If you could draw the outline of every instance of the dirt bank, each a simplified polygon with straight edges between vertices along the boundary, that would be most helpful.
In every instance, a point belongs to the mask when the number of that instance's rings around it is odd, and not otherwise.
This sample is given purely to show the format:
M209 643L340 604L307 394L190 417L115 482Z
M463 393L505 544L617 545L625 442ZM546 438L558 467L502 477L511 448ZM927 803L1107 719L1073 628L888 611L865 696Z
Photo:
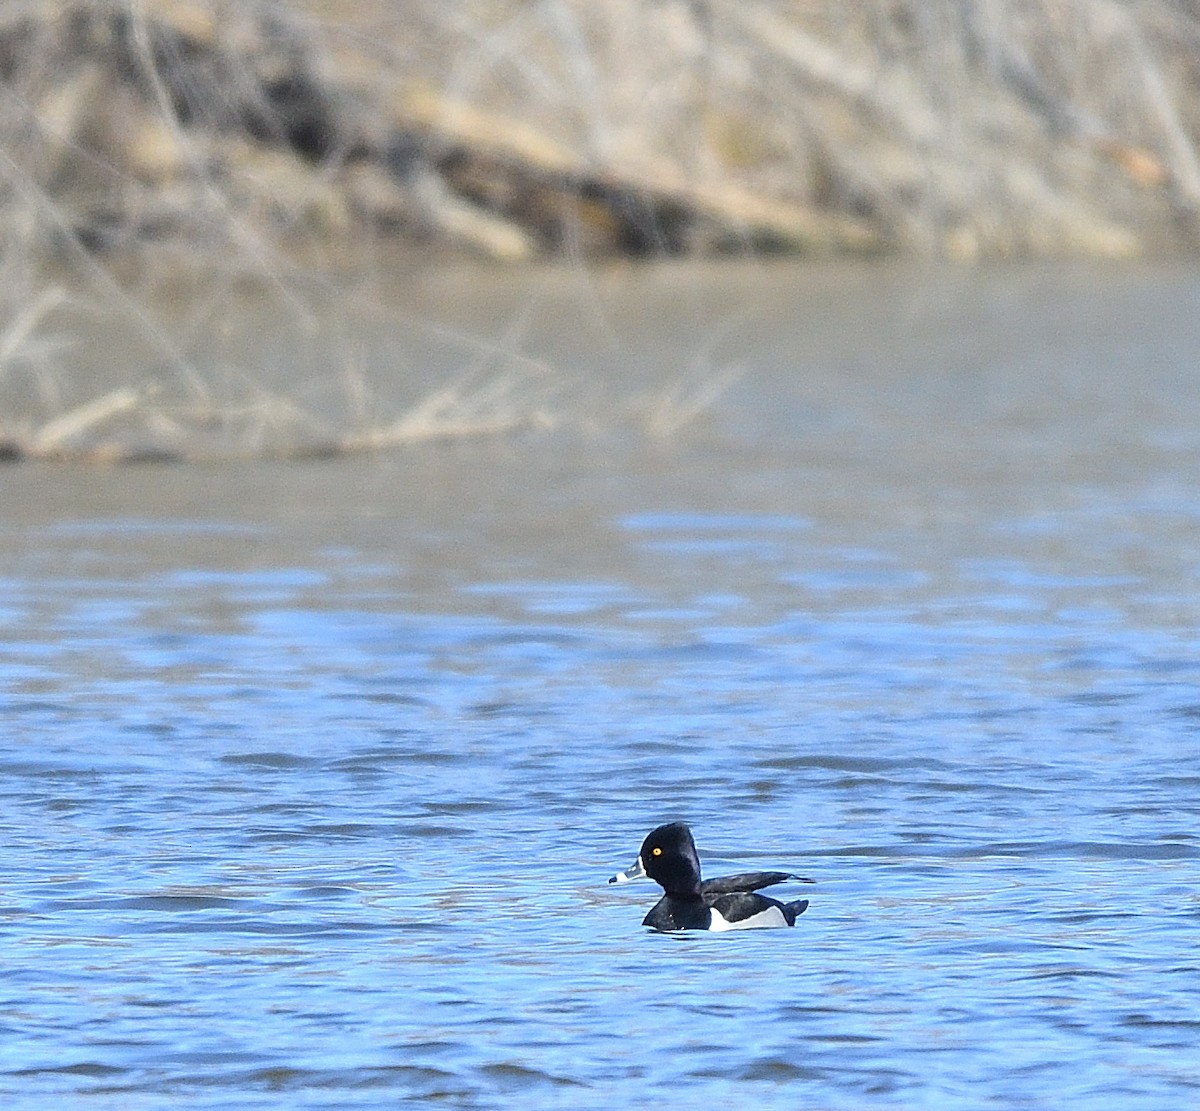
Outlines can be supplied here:
M1122 257L1195 249L1200 205L1200 19L1166 0L1127 6L1108 1L874 0L860 5L732 0L563 0L535 5L518 0L376 0L363 3L79 0L9 5L0 20L0 124L8 244L35 251L142 252L159 247L225 254L384 236L428 249L465 250L495 259L518 260L564 251L586 255L669 255L757 250L839 253L906 251L961 258L1066 255Z

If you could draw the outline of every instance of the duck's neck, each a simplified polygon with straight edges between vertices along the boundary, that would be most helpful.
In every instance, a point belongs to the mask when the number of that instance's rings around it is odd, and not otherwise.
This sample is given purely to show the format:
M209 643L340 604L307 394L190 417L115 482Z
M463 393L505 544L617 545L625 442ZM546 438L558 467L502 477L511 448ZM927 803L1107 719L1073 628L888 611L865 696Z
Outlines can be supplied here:
M671 862L667 867L656 872L654 877L668 895L674 898L687 900L700 898L701 880L699 869L694 862L683 860Z

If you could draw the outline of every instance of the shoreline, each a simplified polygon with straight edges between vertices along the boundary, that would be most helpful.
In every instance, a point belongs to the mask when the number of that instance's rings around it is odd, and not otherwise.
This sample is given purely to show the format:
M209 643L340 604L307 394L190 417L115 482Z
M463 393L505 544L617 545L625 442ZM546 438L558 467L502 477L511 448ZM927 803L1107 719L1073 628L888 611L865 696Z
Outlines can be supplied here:
M924 0L872 0L848 16L840 5L781 6L762 0L465 1L451 12L440 0L364 0L349 13L335 0L29 0L0 19L0 274L0 461L185 462L217 459L325 457L553 424L538 391L497 358L492 379L465 386L446 362L414 412L380 406L353 426L329 425L294 383L272 382L262 351L213 340L248 297L274 301L262 319L309 331L330 381L353 373L349 313L326 333L312 332L313 306L341 283L366 290L395 273L418 275L449 263L509 274L555 263L583 269L674 261L727 267L734 260L797 259L977 266L1074 262L1128 265L1190 260L1200 247L1200 50L1200 21L1159 0L1129 10L1079 0L1068 22L1051 0L990 6L936 19ZM91 325L101 318L128 361L118 376L97 374ZM486 348L520 361L521 310L513 310L513 332L463 345L465 368ZM190 322L177 335L170 306L182 303ZM424 322L405 316L402 326L421 337Z
M855 255L915 254L963 261L1030 257L1137 258L1193 253L1200 244L1200 164L1193 139L1200 130L1200 60L1188 39L1200 26L1150 4L1109 24L1084 0L1075 26L1029 29L1010 12L1008 24L916 27L908 4L885 6L844 26L816 5L782 16L773 4L615 2L602 14L571 0L545 6L541 21L519 4L475 0L454 20L432 1L361 5L348 17L320 0L226 5L217 0L74 0L66 5L34 5L0 23L0 75L12 96L0 124L8 138L10 248L65 257L179 250L245 252L381 237L423 253L448 251L504 263L555 256L652 258L758 254Z

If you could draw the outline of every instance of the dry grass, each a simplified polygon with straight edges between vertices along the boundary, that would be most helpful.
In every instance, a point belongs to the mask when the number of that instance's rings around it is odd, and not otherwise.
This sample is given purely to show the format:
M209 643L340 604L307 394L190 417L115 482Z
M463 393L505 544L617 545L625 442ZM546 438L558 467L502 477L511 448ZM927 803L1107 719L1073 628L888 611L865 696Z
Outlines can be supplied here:
M335 4L314 6L331 17L317 33L368 92L402 104L417 91L434 89L449 137L462 106L486 107L497 121L516 121L560 162L574 160L647 185L684 180L709 190L742 189L755 196L864 220L895 248L968 258L1057 254L1120 256L1196 245L1196 218L1200 208L1200 9L1163 0L874 0L851 6L826 0L782 4L769 0L625 0L601 5L578 0L531 4L515 0L467 0L452 7L425 1L362 7L356 28L337 21ZM662 249L708 249L714 243L700 234L679 244L669 228L661 228ZM355 51L355 30L371 35L374 57Z
M371 350L346 338L361 327L361 305L343 311L325 292L322 318L255 349L262 364L245 366L236 356L244 347L247 329L260 328L260 308L276 327L289 324L287 314L274 299L254 301L223 346L211 330L220 309L202 314L193 337L199 349L191 362L183 347L167 340L156 368L135 369L123 384L90 390L85 376L61 373L64 360L86 367L87 354L100 342L95 310L54 287L12 317L0 339L0 458L6 461L187 462L330 457L551 428L569 419L576 402L564 373L522 351L529 314L518 314L498 336L490 339L435 325L409 322L437 351L438 367L458 366L450 380L415 386L430 375L387 340L387 349ZM340 361L334 373L320 373L326 350L301 355L307 340L317 336ZM74 351L64 348L58 335L91 336ZM409 402L397 402L396 393L415 394Z
M325 0L16 0L0 9L0 182L6 187L10 238L115 251L183 237L194 252L235 253L240 265L267 279L280 274L282 253L373 233L437 239L510 259L543 250L635 249L668 253L734 248L739 226L753 245L770 206L857 222L877 245L959 257L1056 254L1126 255L1195 243L1200 201L1200 9L1163 0L872 0L852 6L821 0L781 4L771 0L549 0L377 0L348 5Z
M187 462L330 457L411 447L433 442L509 434L525 429L546 429L563 419L551 404L559 379L548 380L543 372L512 366L505 368L486 367L434 388L396 416L386 417L371 388L355 374L346 375L358 415L347 419L332 419L316 406L306 406L284 392L263 389L246 380L199 399L165 391L159 382L113 388L78 404L63 404L55 416L0 420L0 457L8 461L155 462ZM48 379L38 383L44 395L57 395ZM44 404L29 407L44 412L52 406Z
M671 255L757 250L906 251L960 259L1065 255L1125 258L1200 246L1200 8L1165 0L869 0L853 6L826 0L459 0L12 0L0 7L0 444L8 458L161 458L355 451L561 423L565 407L554 374L522 363L514 343L468 364L402 413L385 412L346 348L330 340L325 362L344 388L339 421L287 389L257 386L254 366L242 367L220 387L162 319L163 291L178 270L207 273L216 304L244 282L268 291L300 327L309 327L308 282L384 242L409 244L414 260L446 246L504 260L626 252ZM77 309L111 318L149 355L123 382L90 388L85 354L62 343ZM715 404L733 372L696 368L642 408L647 433L670 438Z

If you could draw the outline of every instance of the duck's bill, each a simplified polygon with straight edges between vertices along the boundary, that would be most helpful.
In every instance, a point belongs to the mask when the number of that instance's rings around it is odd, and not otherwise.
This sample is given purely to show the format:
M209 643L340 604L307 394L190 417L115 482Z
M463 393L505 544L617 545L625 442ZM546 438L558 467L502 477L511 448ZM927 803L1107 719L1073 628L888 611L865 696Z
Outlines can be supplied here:
M639 857L627 871L617 873L608 880L609 884L631 882L646 877L646 872L640 857Z

